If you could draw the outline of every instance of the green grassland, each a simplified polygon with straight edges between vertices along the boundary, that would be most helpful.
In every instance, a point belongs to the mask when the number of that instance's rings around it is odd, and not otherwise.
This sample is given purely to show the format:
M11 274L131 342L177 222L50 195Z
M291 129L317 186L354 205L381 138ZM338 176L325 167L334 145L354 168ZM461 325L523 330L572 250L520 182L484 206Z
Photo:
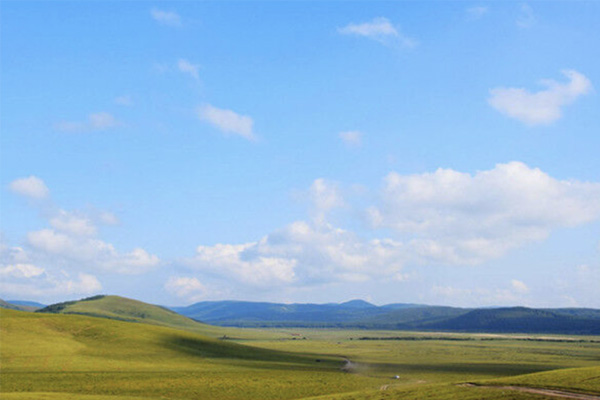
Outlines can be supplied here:
M325 399L351 400L402 399L544 399L543 395L459 385L465 382L499 386L514 385L541 387L600 394L600 337L497 335L479 335L385 331L286 329L264 331L213 327L170 313L163 314L153 306L109 296L67 310L70 314L31 313L0 309L1 398L20 400L37 399L127 400L158 399ZM365 337L378 340L359 340ZM231 340L220 340L225 335Z
M324 356L318 364L312 354L296 354L246 346L185 331L164 327L76 315L60 315L1 310L1 337L2 393L21 392L40 393L49 392L87 395L122 396L149 398L193 399L240 399L247 398L278 399L307 397L321 394L360 390L379 380L339 372L341 358ZM32 394L22 393L13 398L26 398Z

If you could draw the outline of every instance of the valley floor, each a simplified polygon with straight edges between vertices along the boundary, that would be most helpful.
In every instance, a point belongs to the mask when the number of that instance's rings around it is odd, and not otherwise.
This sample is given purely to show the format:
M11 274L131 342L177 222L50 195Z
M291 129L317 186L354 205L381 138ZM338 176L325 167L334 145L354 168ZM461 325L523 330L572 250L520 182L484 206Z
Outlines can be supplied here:
M37 314L1 309L0 319L1 392L3 399L93 400L186 399L327 399L352 400L401 399L533 399L558 398L549 393L521 391L512 387L528 387L588 395L590 399L600 396L600 337L528 337L508 335L497 336L407 332L291 329L270 330L264 333L237 329L200 332L193 332L160 326L75 315Z

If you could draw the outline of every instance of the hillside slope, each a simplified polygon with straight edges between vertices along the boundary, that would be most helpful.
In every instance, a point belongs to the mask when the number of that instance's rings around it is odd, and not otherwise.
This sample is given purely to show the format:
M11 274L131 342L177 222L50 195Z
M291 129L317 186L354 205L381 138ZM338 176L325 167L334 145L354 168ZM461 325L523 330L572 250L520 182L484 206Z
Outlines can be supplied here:
M135 396L146 398L194 399L198 398L232 400L247 399L291 399L345 391L354 391L363 388L370 378L354 377L340 372L341 357L319 356L320 362L316 363L314 354L304 355L247 346L194 333L160 326L84 316L25 312L1 309L0 340L2 373L1 398L85 398L78 395L117 396ZM43 393L50 392L52 397L46 397Z
M106 296L100 295L80 300L53 304L35 312L40 313L73 314L104 318L130 322L135 322L181 329L206 335L212 337L220 337L224 335L232 336L241 335L242 332L201 323L163 307L146 303L139 301L118 296ZM247 338L256 335L263 337L268 334L249 331L244 331L243 335Z

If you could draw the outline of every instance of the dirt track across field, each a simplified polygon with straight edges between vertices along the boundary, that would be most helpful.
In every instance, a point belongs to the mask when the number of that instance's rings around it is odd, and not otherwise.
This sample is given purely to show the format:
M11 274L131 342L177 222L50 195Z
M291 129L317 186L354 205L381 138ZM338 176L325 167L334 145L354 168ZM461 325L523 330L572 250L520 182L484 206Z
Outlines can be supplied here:
M491 389L509 390L549 396L563 398L583 400L600 400L600 396L580 393L569 392L557 390L549 389L536 388L532 387L512 386L489 386L479 385L471 383L466 383L459 385L466 387L475 387Z

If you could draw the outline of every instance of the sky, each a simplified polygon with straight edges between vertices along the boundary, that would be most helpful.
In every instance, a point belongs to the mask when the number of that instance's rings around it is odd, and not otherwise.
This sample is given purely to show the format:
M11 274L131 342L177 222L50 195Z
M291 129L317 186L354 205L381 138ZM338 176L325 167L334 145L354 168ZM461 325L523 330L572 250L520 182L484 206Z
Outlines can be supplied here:
M256 301L326 303L360 298L377 304L416 303L464 306L600 307L600 24L600 2L528 2L317 2L51 2L6 1L1 3L0 52L0 297L52 303L100 294L115 294L164 305L185 305L200 301L230 299Z

